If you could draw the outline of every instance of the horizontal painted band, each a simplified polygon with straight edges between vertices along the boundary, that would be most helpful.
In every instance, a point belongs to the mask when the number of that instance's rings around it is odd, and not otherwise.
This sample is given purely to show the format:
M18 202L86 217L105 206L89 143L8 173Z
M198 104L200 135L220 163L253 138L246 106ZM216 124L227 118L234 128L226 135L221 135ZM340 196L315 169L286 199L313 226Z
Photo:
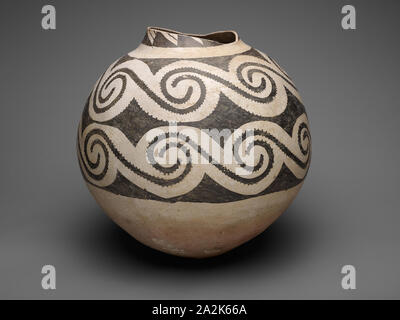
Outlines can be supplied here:
M236 42L212 47L200 47L168 48L154 47L143 44L140 44L138 48L129 53L129 56L136 58L148 58L152 59L161 58L193 58L214 57L232 55L241 53L251 49L251 47L240 40Z

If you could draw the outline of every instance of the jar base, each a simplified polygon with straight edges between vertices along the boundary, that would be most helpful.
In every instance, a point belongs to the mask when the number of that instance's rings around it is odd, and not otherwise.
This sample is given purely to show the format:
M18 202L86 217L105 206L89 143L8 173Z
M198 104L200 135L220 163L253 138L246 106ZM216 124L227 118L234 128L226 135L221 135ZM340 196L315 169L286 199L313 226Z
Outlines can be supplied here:
M197 258L205 258L220 255L250 240L262 232L278 218L287 208L295 198L303 183L286 190L234 202L224 203L180 202L173 203L153 200L140 199L117 195L87 183L89 190L101 207L114 222L136 239L147 246L166 253L179 256Z

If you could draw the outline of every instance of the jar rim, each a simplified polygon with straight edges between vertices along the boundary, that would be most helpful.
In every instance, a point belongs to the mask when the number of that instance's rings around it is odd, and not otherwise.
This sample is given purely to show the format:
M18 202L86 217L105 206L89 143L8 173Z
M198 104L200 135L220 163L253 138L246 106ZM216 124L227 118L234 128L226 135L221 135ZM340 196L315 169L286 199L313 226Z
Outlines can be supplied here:
M186 33L170 29L160 27L150 26L146 28L148 33L150 31L159 32L166 32L170 34L174 34L182 36L194 37L195 38L202 39L213 42L218 45L232 44L239 41L239 36L237 32L233 30L227 30L217 31L209 33L204 34Z

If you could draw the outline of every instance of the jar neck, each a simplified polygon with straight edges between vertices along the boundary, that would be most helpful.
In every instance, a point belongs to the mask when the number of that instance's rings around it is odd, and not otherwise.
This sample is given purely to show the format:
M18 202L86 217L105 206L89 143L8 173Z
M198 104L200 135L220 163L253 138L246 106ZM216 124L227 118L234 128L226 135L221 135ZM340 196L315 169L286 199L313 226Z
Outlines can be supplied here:
M229 44L232 44L239 41L239 35L234 31L220 31L207 34L189 34L167 29L155 27L148 27L145 35L143 39L142 44L154 47L168 48L213 47Z
M249 45L245 44L234 31L228 31L216 32L204 35L188 34L160 28L149 27L142 42L138 48L129 53L129 56L136 58L148 58L152 59L173 58L187 59L194 58L202 58L226 56L242 53L251 49Z

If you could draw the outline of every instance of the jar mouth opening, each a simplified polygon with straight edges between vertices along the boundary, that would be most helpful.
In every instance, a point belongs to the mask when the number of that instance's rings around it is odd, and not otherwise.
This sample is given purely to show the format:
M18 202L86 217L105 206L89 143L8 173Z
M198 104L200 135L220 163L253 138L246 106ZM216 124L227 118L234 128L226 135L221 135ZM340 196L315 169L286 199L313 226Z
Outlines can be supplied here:
M239 38L238 33L232 30L220 31L218 31L206 34L195 34L185 33L177 31L164 28L156 27L148 27L147 30L150 31L157 31L166 32L178 35L185 36L193 37L203 39L214 42L221 45L226 44L231 44L239 41Z

